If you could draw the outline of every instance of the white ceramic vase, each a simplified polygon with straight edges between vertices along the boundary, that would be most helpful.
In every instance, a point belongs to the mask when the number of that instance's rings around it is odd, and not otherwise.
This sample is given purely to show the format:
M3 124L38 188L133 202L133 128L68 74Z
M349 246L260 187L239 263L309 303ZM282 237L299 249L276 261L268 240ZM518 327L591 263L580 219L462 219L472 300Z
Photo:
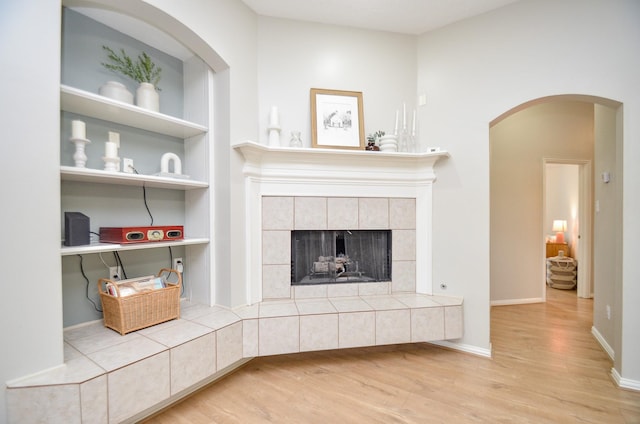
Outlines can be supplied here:
M159 110L159 94L156 90L155 86L151 83L141 82L136 92L136 105L143 108L153 111L158 112Z
M108 81L100 87L99 92L100 95L116 100L129 104L133 104L134 95L129 91L124 84L114 81Z

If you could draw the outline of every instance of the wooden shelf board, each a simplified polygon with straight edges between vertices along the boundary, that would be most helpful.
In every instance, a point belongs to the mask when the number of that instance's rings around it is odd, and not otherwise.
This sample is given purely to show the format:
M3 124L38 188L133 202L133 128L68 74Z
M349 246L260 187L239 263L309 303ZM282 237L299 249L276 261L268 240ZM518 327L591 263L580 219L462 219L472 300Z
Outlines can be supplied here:
M209 243L209 238L187 238L183 240L156 242L134 243L126 244L104 243L95 242L88 245L74 246L62 246L61 251L61 256L65 256L81 254L93 254L97 253L117 251L138 250L190 245L205 244Z
M95 183L113 184L135 186L142 186L143 184L147 187L186 190L209 187L207 182L188 179L166 177L138 174L132 174L121 172L113 172L96 169L72 167L73 166L61 166L60 171L61 179L67 181L75 181Z

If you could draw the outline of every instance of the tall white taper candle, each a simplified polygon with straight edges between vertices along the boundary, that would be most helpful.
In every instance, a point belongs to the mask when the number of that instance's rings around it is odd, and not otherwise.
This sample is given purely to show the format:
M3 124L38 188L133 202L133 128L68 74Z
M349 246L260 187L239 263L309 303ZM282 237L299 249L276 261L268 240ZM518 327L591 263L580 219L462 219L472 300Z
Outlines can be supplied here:
M71 125L72 123L72 138L81 139L85 139L86 137L86 127L85 122L78 120L72 120Z

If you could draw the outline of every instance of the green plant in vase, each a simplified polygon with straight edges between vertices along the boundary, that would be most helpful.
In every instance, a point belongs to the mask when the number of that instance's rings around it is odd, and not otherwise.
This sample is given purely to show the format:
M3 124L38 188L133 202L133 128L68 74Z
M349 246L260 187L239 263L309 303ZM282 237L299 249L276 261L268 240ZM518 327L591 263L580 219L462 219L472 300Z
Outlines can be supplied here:
M161 77L162 69L154 63L150 56L146 53L142 52L134 59L126 53L125 49L120 49L119 53L107 46L102 47L107 53L109 63L101 62L105 68L129 78L140 84L136 92L136 105L148 109L155 111L159 111L159 97L157 91L161 91L157 85Z
M385 135L384 131L379 130L367 136L368 145L366 146L366 150L377 151L379 150L378 143L379 138Z

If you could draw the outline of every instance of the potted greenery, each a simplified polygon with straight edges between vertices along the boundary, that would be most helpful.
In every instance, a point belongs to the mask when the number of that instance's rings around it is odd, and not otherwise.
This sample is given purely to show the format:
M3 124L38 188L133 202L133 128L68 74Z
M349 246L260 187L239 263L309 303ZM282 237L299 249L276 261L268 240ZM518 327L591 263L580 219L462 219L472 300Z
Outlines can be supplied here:
M143 52L139 54L135 60L126 53L124 49L120 49L120 53L116 52L108 46L103 46L111 63L101 63L105 68L117 73L119 73L139 83L139 86L136 92L136 105L148 109L155 111L159 111L159 97L157 84L161 77L162 69L153 62L150 56Z
M374 151L379 151L379 146L377 145L378 143L379 138L385 135L384 131L380 130L368 135L367 138L368 144L365 149L367 150Z

